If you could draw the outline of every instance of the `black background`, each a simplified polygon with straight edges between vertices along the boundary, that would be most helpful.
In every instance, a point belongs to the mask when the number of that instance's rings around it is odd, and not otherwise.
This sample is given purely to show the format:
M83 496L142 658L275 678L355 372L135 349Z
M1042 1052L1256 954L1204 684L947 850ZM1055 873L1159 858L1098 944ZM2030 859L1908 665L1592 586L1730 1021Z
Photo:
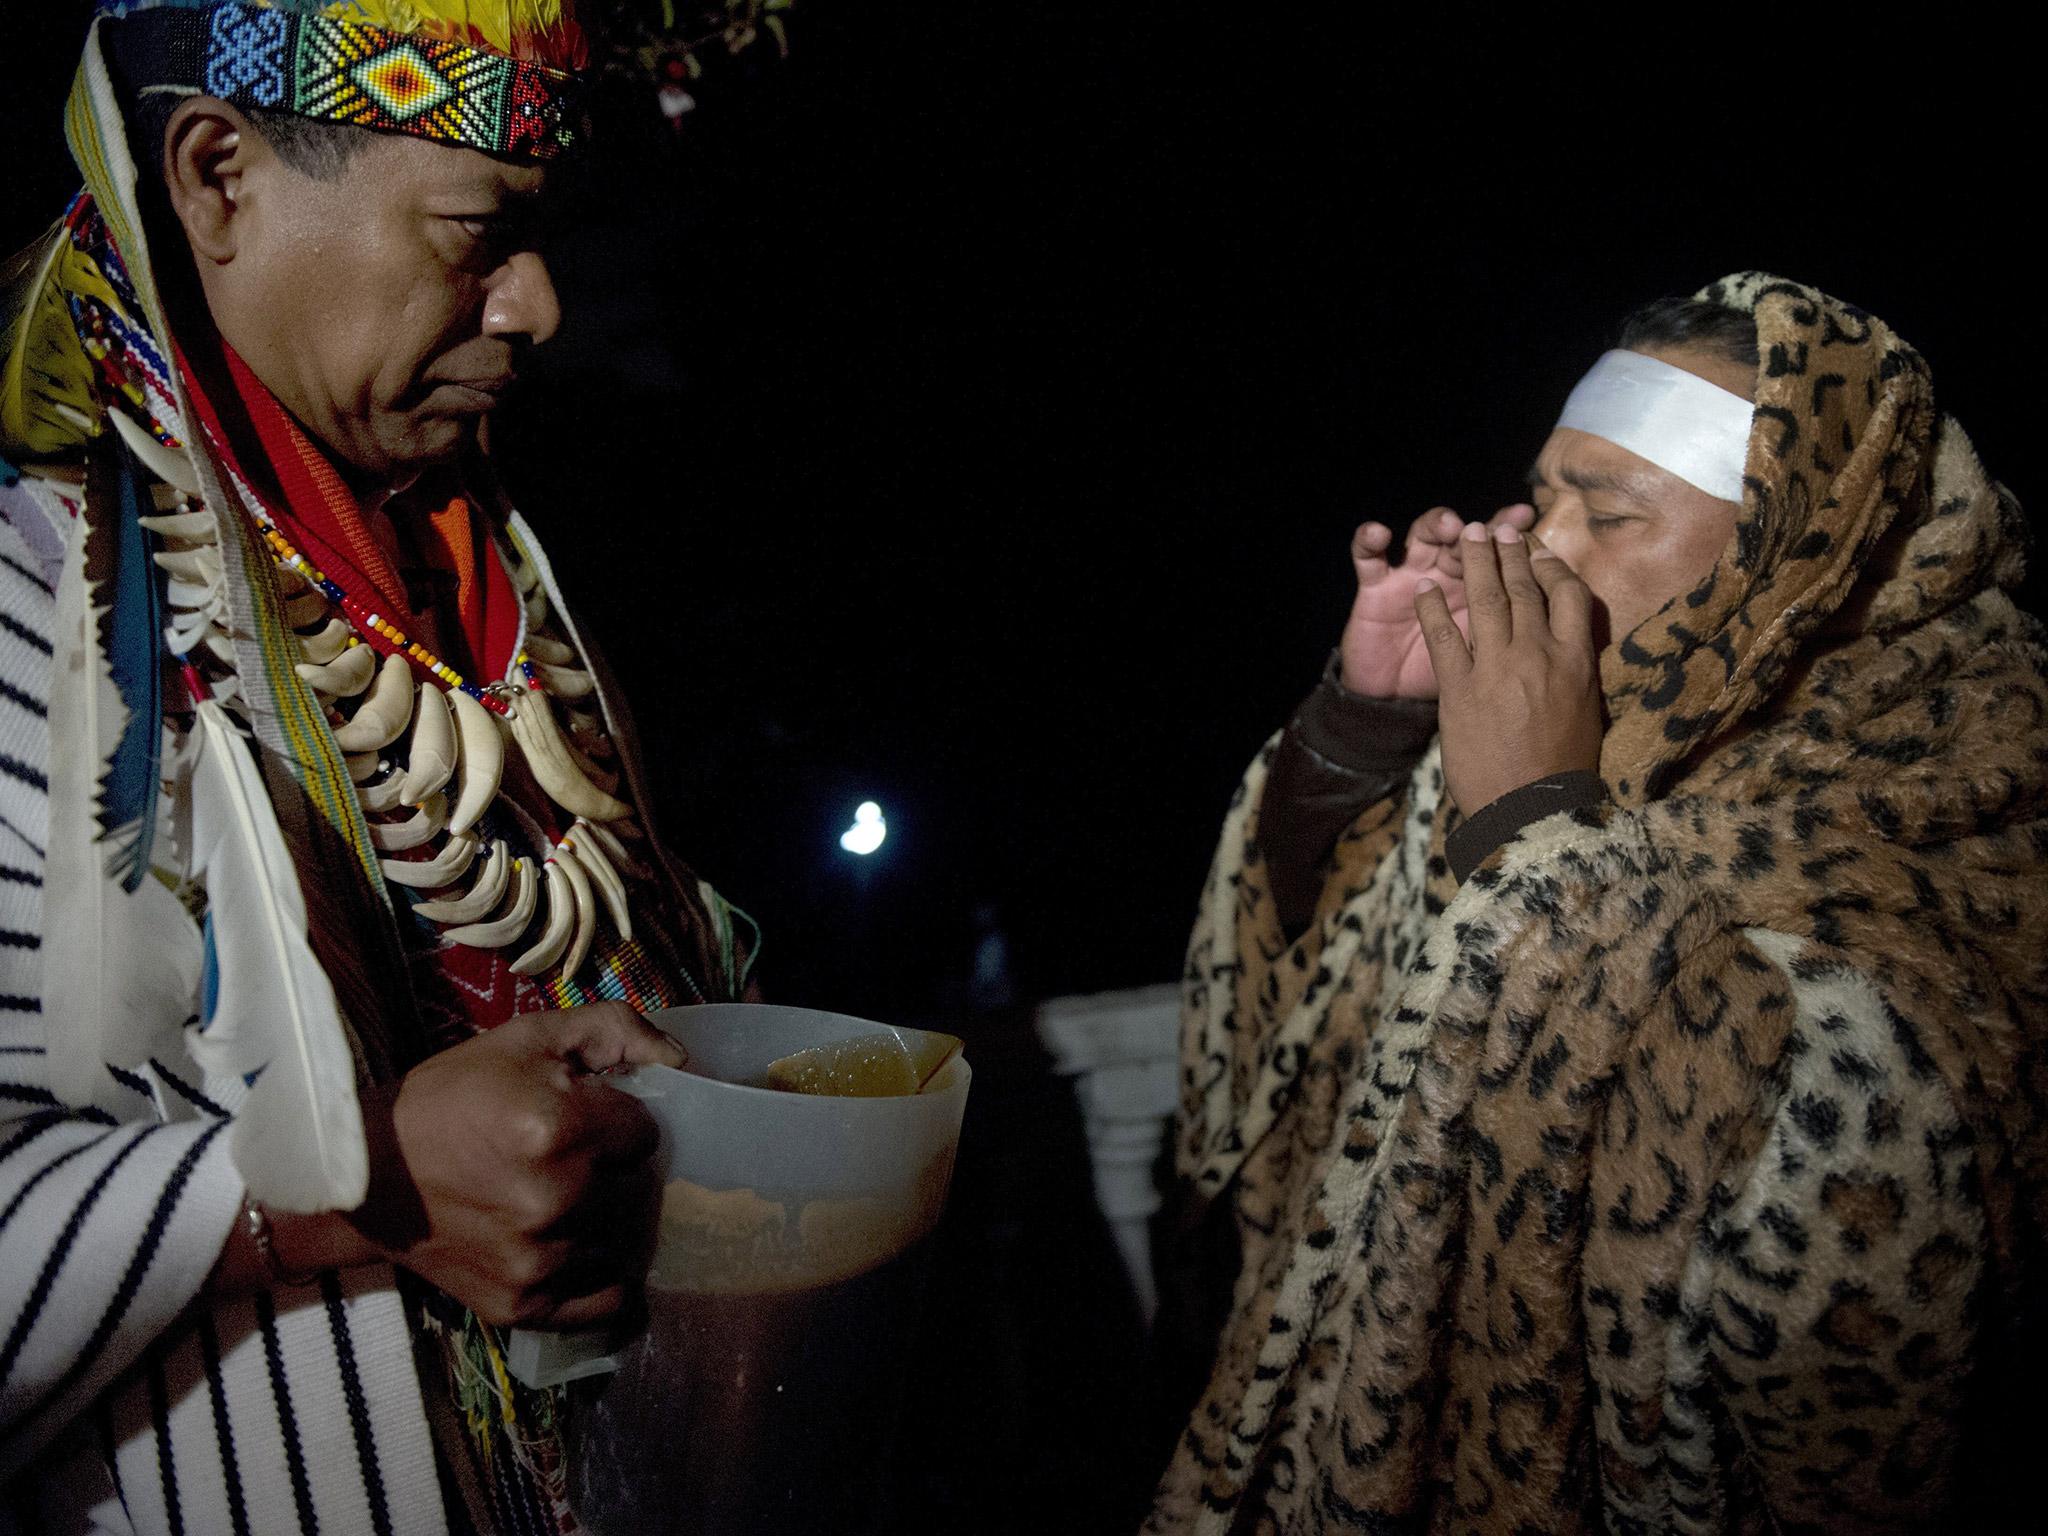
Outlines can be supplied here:
M1938 395L2025 504L2041 498L2036 122L2016 37L1967 25L1957 6L1880 26L1869 8L1653 8L1621 24L1508 18L1487 9L1131 3L1081 6L798 2L792 56L716 68L679 137L639 91L607 98L608 155L578 186L554 264L569 316L502 432L510 475L634 700L663 791L667 838L765 925L767 987L779 998L958 1023L976 902L997 905L1029 997L1171 980L1222 807L1244 762L1310 683L1349 602L1348 532L1365 515L1401 523L1436 502L1480 513L1512 498L1566 391L1635 304L1753 266L1818 285L1881 315L1932 360ZM960 1176L980 1215L953 1240L945 1412L925 1416L928 1475L906 1503L967 1530L1127 1528L1162 1444L1129 1429L1143 1366L1096 1227L1066 1198L1081 1177L1072 1102L1037 1084L1016 1018L958 1025L997 1065ZM57 125L82 7L7 8L1 232L15 245L59 211L72 183ZM861 798L881 801L892 829L882 853L859 867L835 843Z
M668 839L765 924L767 979L780 997L924 1013L967 965L971 905L995 901L1032 990L1053 994L1170 979L1222 805L1244 761L1309 684L1348 603L1347 536L1363 515L1401 523L1436 502L1480 513L1511 499L1564 394L1633 304L1751 266L1809 281L1876 311L1932 359L1939 396L2025 503L2039 487L2036 255L2029 236L2039 151L2010 36L1922 22L1910 29L1790 7L1644 31L1547 26L1455 5L1396 22L1349 7L895 5L799 0L791 58L715 68L681 137L668 133L646 91L607 94L607 156L579 185L554 267L569 313L502 434L515 483L634 698L664 788ZM18 244L59 209L73 181L58 124L83 5L60 4L6 20L5 237ZM891 840L860 870L835 842L863 797L884 805Z

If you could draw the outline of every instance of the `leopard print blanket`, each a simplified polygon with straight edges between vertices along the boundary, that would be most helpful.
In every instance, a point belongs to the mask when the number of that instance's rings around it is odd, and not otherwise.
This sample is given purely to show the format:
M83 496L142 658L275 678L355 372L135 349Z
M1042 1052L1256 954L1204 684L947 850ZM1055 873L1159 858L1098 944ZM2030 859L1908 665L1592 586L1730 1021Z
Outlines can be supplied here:
M1442 854L1453 821L1434 749L1406 788L1346 831L1313 928L1290 946L1276 920L1255 838L1265 759L1251 768L1229 813L1188 956L1178 1170L1199 1199L1233 1201L1243 1260L1212 1378L1165 1474L1147 1530L1164 1532L1892 1530L1938 1523L1978 1478L1974 1434L2016 1333L2043 1217L2048 1085L2048 687L2042 629L2013 604L2027 541L2016 502L1987 477L1960 427L1936 415L1924 361L1878 320L1801 285L1743 273L1702 294L1755 314L1763 353L1741 519L1713 573L1601 658L1611 720L1601 764L1613 804L1538 822L1456 889Z

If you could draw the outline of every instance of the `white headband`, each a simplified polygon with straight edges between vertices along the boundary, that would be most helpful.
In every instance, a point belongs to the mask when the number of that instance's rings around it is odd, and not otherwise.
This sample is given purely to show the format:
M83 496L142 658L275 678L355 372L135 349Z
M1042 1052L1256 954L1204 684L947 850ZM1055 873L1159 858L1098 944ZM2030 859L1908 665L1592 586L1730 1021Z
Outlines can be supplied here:
M1753 408L1751 402L1688 371L1636 352L1614 349L1604 354L1570 394L1557 425L1596 435L1652 463L1714 497L1740 503Z

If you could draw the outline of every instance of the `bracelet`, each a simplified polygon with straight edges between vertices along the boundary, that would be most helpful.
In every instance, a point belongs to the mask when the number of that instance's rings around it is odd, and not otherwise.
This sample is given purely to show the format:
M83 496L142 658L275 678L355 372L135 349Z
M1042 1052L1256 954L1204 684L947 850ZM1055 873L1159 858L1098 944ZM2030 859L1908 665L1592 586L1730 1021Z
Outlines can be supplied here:
M318 1278L318 1271L292 1273L285 1269L276 1251L270 1219L259 1202L245 1197L244 1206L248 1233L265 1269L274 1283L282 1286L299 1287L311 1284Z

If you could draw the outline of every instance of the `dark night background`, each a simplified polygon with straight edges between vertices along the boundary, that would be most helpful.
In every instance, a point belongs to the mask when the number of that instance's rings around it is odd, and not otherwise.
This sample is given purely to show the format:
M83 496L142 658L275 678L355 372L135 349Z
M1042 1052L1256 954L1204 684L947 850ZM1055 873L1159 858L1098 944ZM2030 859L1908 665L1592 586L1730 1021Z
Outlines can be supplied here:
M771 995L910 1019L952 1018L982 1070L955 1202L959 1218L936 1316L961 1339L916 1430L945 1474L910 1477L903 1522L964 1531L1130 1529L1165 1443L1148 1413L1143 1352L1086 1206L1073 1102L1039 1074L1020 1023L960 1023L977 903L995 904L1028 997L1171 980L1220 814L1243 763L1309 685L1347 610L1349 530L1366 515L1400 524L1435 502L1479 513L1512 499L1566 392L1633 305L1753 265L1818 285L1877 312L1931 359L1939 397L2026 506L2044 505L2036 246L2019 232L2035 199L2039 140L2016 38L1937 22L1882 28L1870 10L1720 8L1650 34L1506 19L1488 9L1306 6L865 4L798 0L787 62L766 53L713 70L680 137L655 116L650 92L607 101L610 155L579 187L554 267L569 315L503 433L510 475L634 700L657 776L667 839L763 924ZM3 240L17 246L59 210L73 183L58 124L83 6L8 8ZM886 808L889 842L861 869L835 841L865 797Z

